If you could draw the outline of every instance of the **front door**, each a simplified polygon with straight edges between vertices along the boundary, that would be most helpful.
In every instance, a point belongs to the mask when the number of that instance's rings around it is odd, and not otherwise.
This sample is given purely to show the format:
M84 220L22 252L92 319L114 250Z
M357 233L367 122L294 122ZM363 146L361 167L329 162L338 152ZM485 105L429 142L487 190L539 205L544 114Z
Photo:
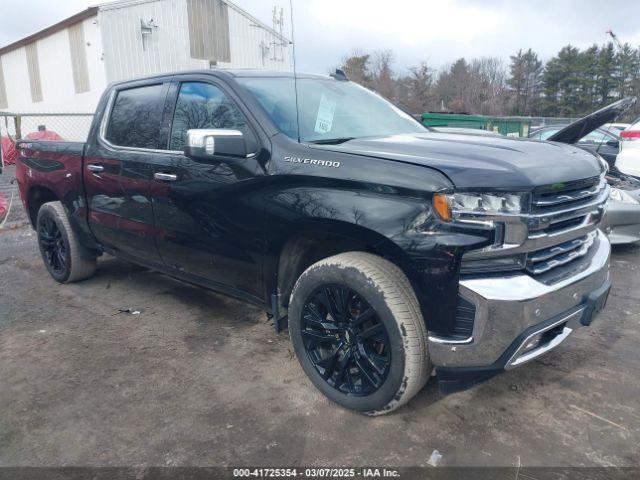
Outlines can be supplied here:
M160 234L154 225L152 206L149 195L153 173L153 164L150 160L157 154L164 103L171 79L163 83L145 84L114 91L105 115L105 123L100 130L97 141L87 145L84 164L84 179L89 211L89 225L96 238L106 247L116 253L131 257L146 263L161 263L154 239Z
M156 228L164 233L157 238L159 252L165 264L172 269L206 280L214 286L224 286L256 296L262 296L259 286L262 258L261 249L264 227L264 209L260 197L260 185L265 179L264 172L256 158L237 159L218 157L205 161L188 158L183 153L187 130L215 128L239 130L249 139L257 138L233 97L220 86L206 81L186 81L173 83L169 97L175 96L175 107L169 114L168 156L156 158L151 192Z

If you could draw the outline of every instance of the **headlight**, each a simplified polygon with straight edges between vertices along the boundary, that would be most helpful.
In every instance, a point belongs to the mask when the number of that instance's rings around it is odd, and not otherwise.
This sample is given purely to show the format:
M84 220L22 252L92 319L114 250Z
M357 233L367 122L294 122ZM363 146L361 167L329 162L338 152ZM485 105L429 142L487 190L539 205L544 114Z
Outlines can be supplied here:
M640 204L640 202L630 195L624 191L616 188L611 188L610 195L610 200L614 202L630 204Z
M439 193L434 195L434 207L442 219L447 220L454 220L469 214L489 215L512 214L517 214L522 211L523 199L522 195L518 194L476 193L460 193L442 194Z

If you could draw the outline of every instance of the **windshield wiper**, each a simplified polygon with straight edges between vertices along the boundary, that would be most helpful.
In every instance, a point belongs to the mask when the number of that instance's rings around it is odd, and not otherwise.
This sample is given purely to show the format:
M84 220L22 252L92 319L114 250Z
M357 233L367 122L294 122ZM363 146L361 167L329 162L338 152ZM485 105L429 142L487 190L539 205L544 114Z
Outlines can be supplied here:
M355 139L355 137L342 137L340 138L326 139L322 139L311 141L308 143L317 144L325 144L334 145L339 144Z

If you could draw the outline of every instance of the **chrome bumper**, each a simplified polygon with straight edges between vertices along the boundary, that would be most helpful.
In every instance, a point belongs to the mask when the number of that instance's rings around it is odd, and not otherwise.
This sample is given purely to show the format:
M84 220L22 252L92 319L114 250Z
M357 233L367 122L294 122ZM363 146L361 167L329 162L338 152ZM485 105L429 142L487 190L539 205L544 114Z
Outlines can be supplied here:
M587 305L587 297L607 284L609 279L609 267L610 245L604 234L598 231L596 240L585 261L587 266L581 272L552 285L545 284L526 274L519 274L508 277L467 279L460 282L460 294L475 305L476 311L472 337L465 340L454 340L433 336L428 338L430 357L435 366L447 368L499 366L504 369L515 367L549 351L564 341L574 329L581 325L580 320ZM538 335L555 328L553 338L538 348L531 348L532 335ZM505 361L503 356L509 353ZM497 365L500 360L504 365Z

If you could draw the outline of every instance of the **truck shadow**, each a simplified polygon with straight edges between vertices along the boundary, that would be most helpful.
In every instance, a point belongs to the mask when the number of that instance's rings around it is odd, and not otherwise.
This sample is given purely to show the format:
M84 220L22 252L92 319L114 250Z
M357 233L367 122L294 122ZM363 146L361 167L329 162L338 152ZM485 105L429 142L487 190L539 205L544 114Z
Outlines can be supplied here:
M114 308L119 308L124 300L133 297L135 301L144 303L140 307L169 318L178 315L192 319L201 328L216 326L240 327L260 323L261 310L251 305L208 289L187 283L151 269L109 256L99 259L98 269L95 276L85 282L111 291L110 295L120 303L114 303Z

